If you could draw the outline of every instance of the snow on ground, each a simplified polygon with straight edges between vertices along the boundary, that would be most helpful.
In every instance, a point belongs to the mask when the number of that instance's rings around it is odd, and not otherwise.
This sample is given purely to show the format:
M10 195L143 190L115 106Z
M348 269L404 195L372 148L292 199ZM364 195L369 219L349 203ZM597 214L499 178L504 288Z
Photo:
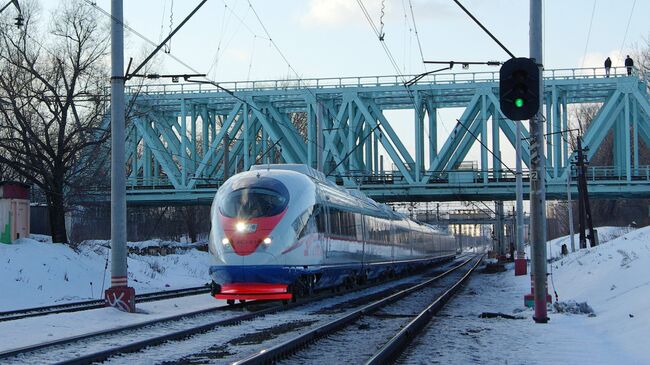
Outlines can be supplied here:
M105 241L88 241L81 244L76 251L66 245L53 243L45 236L32 236L33 239L21 239L10 245L0 244L0 293L0 311L63 303L68 302L103 298L102 288L107 289L110 285L110 253ZM128 254L128 268L129 284L139 293L198 286L209 282L208 268L212 261L209 253L190 249L164 256L147 256Z
M605 243L632 231L634 229L630 227L618 227L605 226L601 227L597 227L596 229L598 237L600 243ZM562 245L566 244L568 252L571 252L571 244L570 235L560 237L547 242L547 258L552 259L556 259L562 257ZM579 234L574 234L574 245L576 250L579 250ZM528 244L525 248L526 253L526 257L530 258L530 247Z
M593 309L593 316L550 309L548 324L535 324L532 320L533 310L523 306L523 295L530 292L530 276L515 277L512 269L498 274L481 274L473 276L468 285L431 324L428 331L416 340L417 348L409 350L404 364L458 363L543 364L549 363L630 364L648 364L647 336L650 325L650 227L634 230L625 228L601 227L599 233L601 244L593 248L579 250L564 257L559 256L559 247L569 239L565 237L550 241L551 257L557 257L549 265L549 291L552 296L556 290L563 308L578 309L581 302ZM108 252L106 248L89 243L74 251L67 246L25 239L14 245L0 245L0 289L4 295L0 296L0 310L72 300L87 299L91 296L89 282L94 281L94 298L100 298L99 289ZM205 308L222 304L207 295L139 305L140 312L135 314L123 313L111 308L33 318L0 324L0 333L12 333L10 341L0 346L0 350L37 342L143 321L184 311ZM207 253L189 250L182 254L163 256L129 255L129 270L130 282L138 292L199 285L206 282L210 258ZM522 319L478 318L482 312L500 312L520 317Z
M4 322L0 322L0 334L11 334L9 335L0 335L0 352L6 351L32 345L81 335L107 329L111 329L192 312L226 305L226 300L216 300L208 294L175 298L166 300L142 303L136 304L136 313L126 313L113 308L101 308L92 310L51 315Z
M585 303L594 311L593 315L558 312L557 308L549 311L549 324L537 324L532 321L533 311L523 306L523 295L530 292L530 276L515 277L512 269L498 274L481 274L473 276L465 290L451 302L431 324L426 334L417 339L418 347L410 351L405 363L425 364L436 363L456 363L545 364L549 363L628 364L648 364L647 340L650 323L650 227L635 230L600 227L601 245L572 253L551 263L549 267L553 280L549 280L549 292L552 296L556 290L562 307L578 308L577 303ZM499 312L520 317L523 319L479 318L482 312ZM567 237L551 241L551 247L559 247ZM610 234L610 238L620 236L604 243L604 234Z

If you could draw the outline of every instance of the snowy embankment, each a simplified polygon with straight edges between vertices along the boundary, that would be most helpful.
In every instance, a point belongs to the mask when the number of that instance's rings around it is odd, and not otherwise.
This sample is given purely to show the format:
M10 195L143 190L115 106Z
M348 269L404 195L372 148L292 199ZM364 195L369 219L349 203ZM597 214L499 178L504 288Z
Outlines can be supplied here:
M622 232L629 232L619 237L603 243L593 248L580 250L552 263L550 269L552 273L554 285L562 301L572 300L578 302L587 302L593 309L596 316L591 319L592 330L598 335L609 339L629 354L633 354L648 362L648 353L645 345L650 328L650 226L632 231L623 227ZM616 234L616 229L611 229L610 233Z
M103 298L102 289L110 287L110 253L105 241L90 241L82 243L76 251L65 245L38 241L48 241L44 236L32 236L36 239L21 239L10 245L0 244L0 293L0 311L77 301ZM210 254L194 249L178 251L181 253L162 256L146 256L129 254L128 259L129 285L135 288L137 293L142 293L204 285L209 282L208 271L211 260Z
M537 325L532 319L534 310L524 307L524 295L530 292L530 275L515 277L512 269L498 274L481 274L473 276L468 285L433 322L430 331L417 341L420 345L407 360L414 363L430 363L433 357L438 363L563 364L648 364L647 336L650 330L650 227L633 230L626 228L602 227L598 229L601 244L593 248L579 250L564 257L559 252L563 242L570 246L568 236L549 241L551 256L556 258L549 265L549 293L553 298L554 305L549 307L549 323ZM479 318L483 312L507 314L519 319L491 318ZM555 305L556 292L561 305ZM587 310L580 314L580 308ZM432 348L431 343L439 344Z
M547 258L554 260L562 257L562 246L566 245L568 252L572 253L570 235L559 237L547 242ZM600 243L606 243L610 241L634 230L634 228L626 227L620 227L604 226L602 227L597 227L596 229L598 237ZM579 234L574 234L574 245L576 250L579 250ZM530 245L525 246L526 257L530 258Z

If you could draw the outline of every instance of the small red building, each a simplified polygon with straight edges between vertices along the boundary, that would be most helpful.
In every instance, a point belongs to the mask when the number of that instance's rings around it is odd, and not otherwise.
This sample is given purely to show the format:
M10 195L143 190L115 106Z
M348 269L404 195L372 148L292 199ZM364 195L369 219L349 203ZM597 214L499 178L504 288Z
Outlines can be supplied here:
M20 182L0 181L0 243L10 244L17 239L29 236L30 228L29 224L30 222L29 209L30 205L29 194L29 185Z

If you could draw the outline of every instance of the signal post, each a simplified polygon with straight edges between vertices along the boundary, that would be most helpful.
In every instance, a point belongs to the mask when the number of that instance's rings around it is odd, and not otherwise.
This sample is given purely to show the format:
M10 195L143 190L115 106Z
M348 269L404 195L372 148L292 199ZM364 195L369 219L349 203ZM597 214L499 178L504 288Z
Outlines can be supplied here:
M547 297L546 235L545 194L546 172L545 165L543 117L541 113L543 83L542 70L543 66L542 53L542 0L530 0L530 31L529 35L530 49L530 58L513 58L504 63L500 71L500 107L505 116L518 123L522 120L529 119L531 164L530 169L530 220L532 268L531 278L534 300L534 320L538 323L547 323ZM519 226L524 222L518 222Z

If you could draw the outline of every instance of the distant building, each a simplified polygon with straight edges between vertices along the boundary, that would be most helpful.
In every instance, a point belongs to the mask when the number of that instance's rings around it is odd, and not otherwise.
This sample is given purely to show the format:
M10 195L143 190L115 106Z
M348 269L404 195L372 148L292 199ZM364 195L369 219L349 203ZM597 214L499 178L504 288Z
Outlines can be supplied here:
M29 236L30 228L30 214L29 185L20 182L0 181L0 243L10 244L17 239Z

